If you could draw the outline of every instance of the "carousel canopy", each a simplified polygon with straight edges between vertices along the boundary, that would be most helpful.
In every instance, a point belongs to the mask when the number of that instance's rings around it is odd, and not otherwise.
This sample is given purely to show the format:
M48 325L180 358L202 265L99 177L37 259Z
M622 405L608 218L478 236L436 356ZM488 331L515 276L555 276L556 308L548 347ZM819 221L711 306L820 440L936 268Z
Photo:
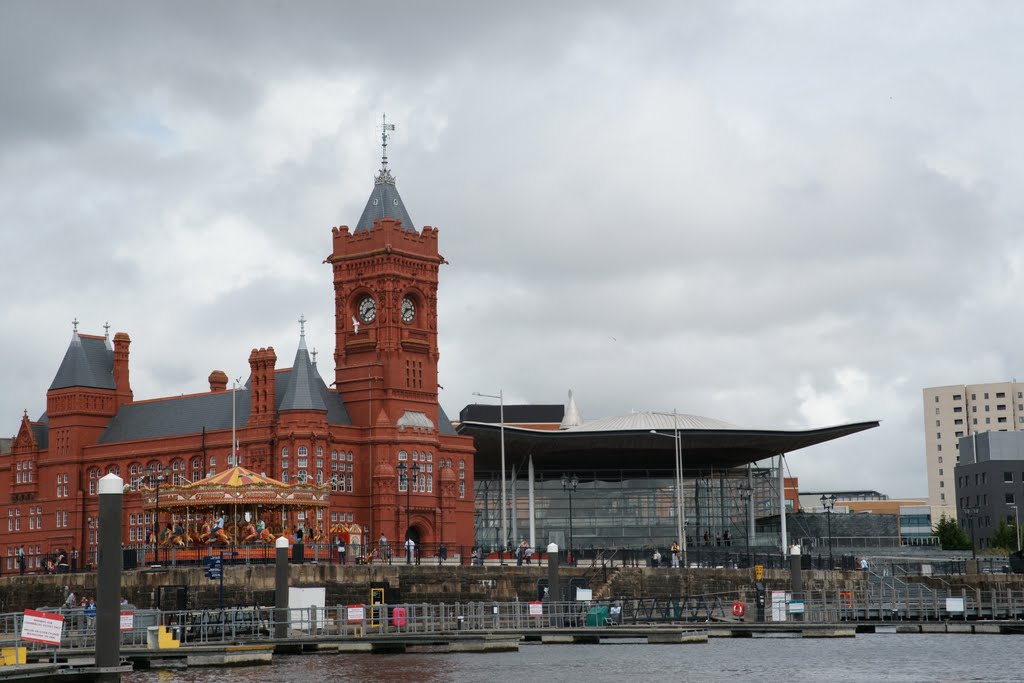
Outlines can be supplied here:
M261 505L276 507L295 507L304 508L329 506L329 486L310 483L287 484L263 475L257 474L241 466L237 466L192 483L178 486L162 486L159 491L159 507L164 509L181 508L218 508L230 505L240 505L244 506ZM157 508L157 489L145 488L143 492L144 508L148 510Z

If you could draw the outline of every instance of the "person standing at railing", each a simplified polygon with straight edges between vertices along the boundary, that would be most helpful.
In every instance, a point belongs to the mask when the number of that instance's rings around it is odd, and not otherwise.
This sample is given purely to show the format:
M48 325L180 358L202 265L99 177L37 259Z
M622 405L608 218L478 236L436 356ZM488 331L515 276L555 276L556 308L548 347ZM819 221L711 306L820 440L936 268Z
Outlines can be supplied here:
M339 559L340 564L345 565L347 559L346 555L347 551L345 540L339 536L337 548Z
M673 541L671 548L671 558L672 568L679 568L680 565L679 560L680 547L677 541Z
M447 559L448 555L448 549L446 545L442 542L438 547L438 551L439 565L444 563Z

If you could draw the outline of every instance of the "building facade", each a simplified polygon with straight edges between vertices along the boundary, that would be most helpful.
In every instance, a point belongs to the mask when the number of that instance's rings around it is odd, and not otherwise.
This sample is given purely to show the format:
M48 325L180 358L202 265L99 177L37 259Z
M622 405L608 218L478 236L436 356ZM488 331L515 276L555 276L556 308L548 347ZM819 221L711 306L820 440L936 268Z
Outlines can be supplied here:
M126 333L90 335L73 330L71 341L46 394L46 412L35 421L25 414L8 453L0 454L0 508L6 508L8 531L0 548L0 567L14 570L18 549L24 548L29 571L40 566L47 555L81 553L81 565L89 564L97 542L97 480L110 471L126 480L123 528L125 544L144 543L150 529L161 528L171 520L142 510L141 487L193 482L237 464L287 483L312 481L330 488L330 507L296 523L327 541L332 525L357 522L374 542L381 535L396 542L408 536L420 544L470 545L473 540L473 441L456 433L438 402L437 290L441 263L436 228L416 230L400 197L385 155L364 211L354 229L344 226L332 229L332 251L326 261L333 270L335 340L332 387L325 383L306 345L302 318L292 367L279 368L273 347L253 349L249 355L250 375L243 384L229 387L228 375L217 369L208 376L209 388L196 394L139 401L130 383L130 338ZM232 434L237 432L236 451L232 451Z
M959 461L959 441L962 437L994 431L1024 431L1024 383L1005 382L1001 383L966 385L951 385L923 389L923 412L928 490L928 504L932 508L931 517L935 523L944 515L948 518L956 518L957 514L953 475L954 469Z
M1019 503L1024 495L1024 434L1018 432L1005 434L993 432L962 438L960 442L960 462L955 468L955 491L959 524L971 537L977 548L986 549L991 547L991 537L1001 521L1017 527L1019 520Z

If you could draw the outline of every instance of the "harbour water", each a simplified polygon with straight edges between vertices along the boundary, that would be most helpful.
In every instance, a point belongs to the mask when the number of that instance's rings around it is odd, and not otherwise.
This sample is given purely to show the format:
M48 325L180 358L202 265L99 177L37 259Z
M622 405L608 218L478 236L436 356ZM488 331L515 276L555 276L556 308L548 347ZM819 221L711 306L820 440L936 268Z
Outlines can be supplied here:
M405 682L548 681L589 683L607 681L730 681L785 681L789 683L868 683L875 681L903 683L944 682L1007 682L1024 680L1024 668L1016 654L1022 643L1021 636L879 633L841 639L805 639L791 636L742 639L713 638L705 645L649 645L645 642L590 645L554 645L524 644L519 653L462 654L344 655L339 654L275 656L273 665L227 669L201 669L136 671L123 677L123 683L290 683L298 681L390 681Z

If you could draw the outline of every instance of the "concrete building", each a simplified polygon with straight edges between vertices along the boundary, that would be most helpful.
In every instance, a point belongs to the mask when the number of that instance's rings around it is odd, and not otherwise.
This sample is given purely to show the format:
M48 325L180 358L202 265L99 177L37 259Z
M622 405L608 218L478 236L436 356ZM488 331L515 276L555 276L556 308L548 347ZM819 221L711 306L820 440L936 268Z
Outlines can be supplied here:
M928 489L928 503L931 508L931 518L937 522L943 514L951 519L957 516L953 477L954 468L959 461L959 441L962 437L994 431L1024 431L1024 383L1004 382L986 384L941 386L923 389L923 411Z
M968 534L972 534L977 549L991 548L991 536L1002 519L1011 526L1019 522L1018 504L1024 495L1024 434L1018 433L987 433L961 438L959 442L960 462L955 468L955 489L959 523Z

